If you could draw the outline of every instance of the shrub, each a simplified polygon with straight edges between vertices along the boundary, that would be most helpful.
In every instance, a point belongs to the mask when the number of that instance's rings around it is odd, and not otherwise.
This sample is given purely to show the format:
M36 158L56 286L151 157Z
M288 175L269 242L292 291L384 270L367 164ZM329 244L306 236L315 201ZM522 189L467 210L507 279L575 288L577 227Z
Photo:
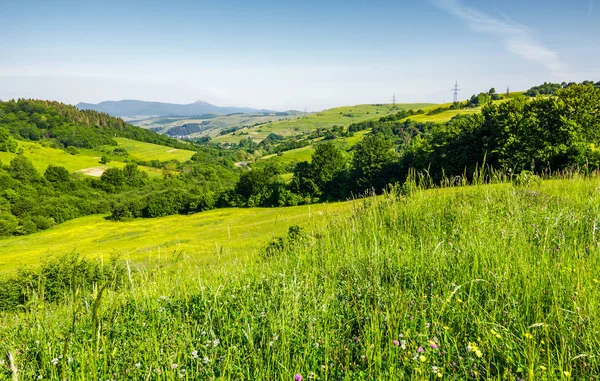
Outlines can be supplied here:
M108 284L113 288L120 288L126 279L126 273L124 263L114 256L107 265L103 265L99 260L93 260L82 258L75 254L68 254L49 258L43 261L40 267L36 270L22 268L18 270L17 274L9 277L0 278L0 310L13 310L19 306L24 305L34 297L53 303L65 300L71 292L72 288L77 288L80 293L91 292L95 285Z

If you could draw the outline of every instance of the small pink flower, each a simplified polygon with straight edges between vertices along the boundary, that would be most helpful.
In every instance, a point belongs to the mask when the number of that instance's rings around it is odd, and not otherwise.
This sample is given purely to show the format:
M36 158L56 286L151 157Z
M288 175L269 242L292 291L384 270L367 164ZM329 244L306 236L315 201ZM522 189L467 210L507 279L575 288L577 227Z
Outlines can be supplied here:
M302 381L303 379L302 375L301 374L297 374L294 376L294 380L297 381Z
M438 348L438 345L435 343L431 343L430 346L431 348L436 349Z
M419 346L417 350L418 353L423 353L426 351L422 348L424 347Z
M393 345L395 346L399 346L399 341L397 340L393 340Z

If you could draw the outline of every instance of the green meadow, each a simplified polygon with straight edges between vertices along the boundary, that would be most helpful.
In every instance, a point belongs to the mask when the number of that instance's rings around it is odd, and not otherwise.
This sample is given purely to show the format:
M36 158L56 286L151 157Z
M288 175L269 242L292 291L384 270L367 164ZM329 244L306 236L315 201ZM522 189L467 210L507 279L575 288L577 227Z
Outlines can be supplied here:
M194 151L178 149L155 144L137 141L125 138L114 138L118 143L119 147L124 148L132 158L146 161L157 160L162 161L177 160L181 162L184 162L190 159L193 155Z
M87 289L84 262L63 274L64 293L43 294L40 283L32 284L27 304L15 312L0 313L0 350L10 354L10 364L0 370L0 376L9 379L15 372L23 379L75 379L178 380L182 379L289 380L594 380L600 372L600 267L598 221L600 213L600 179L575 176L571 179L422 190L412 181L402 191L352 204L350 211L324 220L322 225L284 233L288 224L309 220L307 207L296 208L301 217L275 220L280 210L224 210L191 216L113 224L96 217L72 221L49 232L1 241L3 261L35 263L33 254L26 254L29 246L50 252L73 248L91 255L97 246L130 251L146 250L136 259L142 261L156 242L164 244L166 254L180 245L192 244L200 250L159 262L121 267L104 262L104 281ZM56 261L43 267L49 283L56 272ZM267 247L259 242L270 235L286 236ZM224 261L236 239L235 261ZM64 240L79 240L71 248L59 241ZM55 303L43 302L53 294Z
M98 169L100 174L104 169L112 167L119 168L123 168L126 163L119 161L111 161L104 164L100 164L100 153L92 152L88 153L89 150L83 150L83 152L73 155L63 150L54 148L46 147L38 143L22 141L18 141L18 145L23 151L23 155L29 159L37 171L43 174L49 164L65 167L70 172L75 172L80 171L85 174ZM7 164L17 155L15 153L5 152L0 152L0 162ZM146 172L151 176L161 176L162 172L156 168L144 167L139 168ZM148 143L139 143L143 145ZM168 149L166 146L162 148Z
M481 108L470 108L468 109L454 110L450 110L439 113L440 114L430 115L425 114L410 116L412 117L406 118L418 122L427 122L442 123L446 122L450 120L454 117L458 115L465 115L476 114L481 112Z
M190 137L209 135L213 136L217 134L222 130L230 127L246 125L253 125L259 123L273 122L293 118L302 113L290 111L288 115L283 116L279 115L245 114L219 115L212 118L204 119L200 119L191 117L161 117L141 120L132 122L134 125L148 129L151 128L160 133L166 133L170 128L187 124L198 123L196 124L208 123L202 127L206 129L199 133L190 134Z
M43 173L49 164L63 166L70 172L74 172L82 169L102 166L99 163L100 157L95 157L83 155L72 155L60 149L45 147L38 143L19 141L18 145L23 151L23 155L30 160L38 172ZM5 152L0 152L0 161L7 165L16 155L15 153ZM113 161L106 164L109 167L124 167L125 163Z
M325 217L342 213L351 208L353 202L344 202L281 208L233 208L213 210L186 216L176 215L161 218L132 220L123 222L108 221L104 216L96 215L78 218L64 223L48 230L24 236L0 239L0 272L9 272L26 265L36 266L42 258L50 254L63 254L76 252L86 257L107 258L114 254L137 263L167 258L183 253L194 263L208 263L217 259L226 260L250 256L264 244L271 236L284 233L291 224L312 228Z

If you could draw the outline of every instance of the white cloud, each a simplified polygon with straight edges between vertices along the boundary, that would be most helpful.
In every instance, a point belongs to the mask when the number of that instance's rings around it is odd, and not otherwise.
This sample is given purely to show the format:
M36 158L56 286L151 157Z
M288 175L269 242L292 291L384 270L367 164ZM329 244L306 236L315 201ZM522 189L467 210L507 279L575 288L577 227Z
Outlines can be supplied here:
M476 9L471 8L464 5L458 0L433 0L437 5L452 15L466 22L470 28L476 31L496 36L502 39L507 50L516 55L526 60L537 63L545 67L553 74L561 73L566 70L566 66L561 60L558 53L544 46L536 37L534 31L527 27L519 24L507 19L504 20L492 17ZM591 0L590 9L593 8L593 0Z

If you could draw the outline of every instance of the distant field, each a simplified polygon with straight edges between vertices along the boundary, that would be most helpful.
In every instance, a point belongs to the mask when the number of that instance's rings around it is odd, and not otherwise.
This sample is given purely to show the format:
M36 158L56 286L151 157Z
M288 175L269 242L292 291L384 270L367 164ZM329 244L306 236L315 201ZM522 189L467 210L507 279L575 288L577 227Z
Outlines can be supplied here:
M124 148L132 158L145 161L156 160L162 161L177 160L181 162L185 162L191 158L195 152L193 151L176 149L169 147L122 138L115 138L121 148Z
M206 129L199 133L190 134L191 137L202 136L206 135L215 136L222 130L228 128L236 126L251 125L273 121L278 121L297 117L295 112L288 116L269 115L265 116L261 114L245 114L223 115L212 118L204 118L161 117L136 121L133 122L134 125L144 128L153 129L161 133L166 133L170 128L194 123L200 124L205 123L202 127Z
M417 104L397 104L394 108L391 104L375 105L362 105L348 106L330 109L315 113L306 116L288 120L276 122L252 128L245 128L234 133L222 136L218 136L214 140L218 142L236 143L243 139L250 137L256 141L260 141L271 133L274 133L285 136L290 136L296 134L308 133L314 131L318 128L329 128L335 125L347 126L349 124L371 119L376 119L383 116L395 113L401 110L410 109L416 110L422 108L432 106L432 104L419 103Z
M445 111L441 113L433 115L429 115L425 114L412 116L408 118L414 121L421 122L429 122L442 123L448 121L457 115L463 115L476 114L481 112L481 108L470 108L472 109L453 110Z
M86 170L93 173L93 169L105 169L111 167L121 168L125 166L125 162L115 161L111 161L106 164L99 164L100 156L90 156L82 154L72 155L60 149L45 147L38 143L22 141L18 141L19 147L23 149L23 155L29 159L37 171L42 175L50 164L64 167L70 172ZM7 164L17 155L13 153L0 152L0 162ZM159 176L163 173L159 170L154 168L144 167L139 167L151 175Z
M0 239L0 273L13 270L23 265L37 265L46 254L62 254L74 251L83 255L108 259L112 253L121 254L124 258L142 262L147 260L171 258L181 251L195 262L204 263L250 256L260 249L271 236L285 234L289 225L299 225L309 227L316 223L325 222L325 217L347 212L352 208L353 202L336 203L280 208L236 208L212 210L187 216L177 215L152 219L139 219L126 222L107 221L103 216L95 215L68 221L49 230L25 236Z
M314 147L311 145L303 147L286 151L280 156L274 154L265 156L260 158L259 161L267 161L275 163L289 164L295 162L306 161L310 161L312 155L314 151Z
M283 152L281 156L275 154L262 157L258 160L287 164L303 161L311 161L311 158L314 151L314 145L304 147ZM370 130L358 131L354 136L335 139L331 141L341 149L347 150L362 140L364 136L370 132Z
M434 115L427 115L428 112L439 107L449 107L452 103L444 104L414 105L409 108L417 109L416 105L426 113L405 118L418 122L426 122L443 123L448 121L457 115L467 115L481 113L481 107L465 109L445 111ZM282 156L272 155L265 156L259 159L286 164L302 161L310 161L312 154L314 150L313 146L308 146L283 152ZM347 150L360 141L370 131L360 131L352 137L332 140L342 149ZM253 138L266 136L265 132L259 133L252 130L247 130L249 135L241 136L226 135L221 141L233 142L237 141L241 138L246 138L250 136ZM521 92L510 93L510 98L524 94ZM507 99L495 101L495 103L507 102ZM405 107L411 105L401 105Z
M19 147L23 149L23 153L32 163L38 172L43 173L50 164L61 166L65 167L69 172L77 171L86 168L100 166L99 161L100 157L94 157L82 155L72 155L62 150L45 147L37 143L21 141L18 142ZM0 151L0 159L4 164L8 164L17 154ZM107 166L114 167L123 167L126 163L116 162L107 163Z
M453 110L445 111L441 113L434 115L427 115L427 111L428 112L439 107L448 107L452 105L452 103L447 103L443 104L433 105L423 108L426 114L412 116L406 119L409 119L420 122L428 122L443 123L448 121L457 115L467 115L479 113L481 112L481 107L457 110ZM518 96L524 95L525 92L512 92L508 94L508 99L503 99L492 102L496 104L506 102L509 100ZM504 97L506 97L506 94L500 94Z

